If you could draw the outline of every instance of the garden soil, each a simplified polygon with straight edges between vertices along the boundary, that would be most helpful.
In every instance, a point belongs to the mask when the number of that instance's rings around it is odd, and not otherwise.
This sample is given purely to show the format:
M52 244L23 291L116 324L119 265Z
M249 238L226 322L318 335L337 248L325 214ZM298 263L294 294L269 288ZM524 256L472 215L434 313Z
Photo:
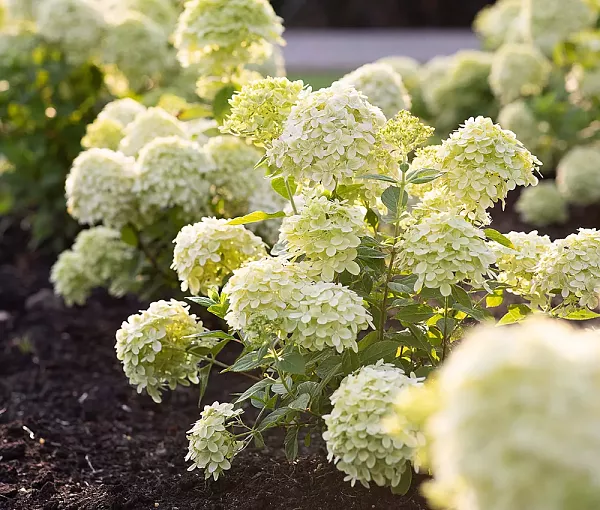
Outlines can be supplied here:
M327 460L322 443L316 440L294 463L288 463L280 447L281 437L272 437L263 450L248 448L235 459L232 469L216 482L204 480L199 471L187 472L184 458L187 446L185 433L199 416L197 389L183 388L166 394L164 402L159 405L129 386L114 352L114 335L124 318L145 306L131 298L115 300L99 292L83 307L67 308L52 293L48 279L50 260L26 251L26 237L20 229L11 228L0 235L0 510L116 510L120 509L213 510L309 510L362 509L427 510L416 489L404 497L394 496L386 489L351 487ZM241 375L214 375L202 404L230 400L230 395L248 386ZM567 235L579 226L600 227L600 210L577 210L569 224L547 232L554 237ZM501 232L532 229L518 223L511 213L494 211L498 221L492 225ZM512 210L512 199L506 209Z

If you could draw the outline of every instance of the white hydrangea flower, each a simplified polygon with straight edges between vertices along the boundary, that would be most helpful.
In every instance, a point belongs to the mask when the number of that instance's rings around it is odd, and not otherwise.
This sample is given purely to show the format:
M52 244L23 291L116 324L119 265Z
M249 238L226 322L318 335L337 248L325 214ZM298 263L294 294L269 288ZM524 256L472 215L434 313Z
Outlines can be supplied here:
M498 124L504 129L514 132L519 141L523 143L526 148L532 152L537 152L543 134L540 128L540 124L531 109L524 100L518 100L504 106L500 111L497 120Z
M255 165L260 161L264 153L241 138L225 135L210 138L204 147L206 151L215 163L215 170L213 183L227 195L227 201L239 201L246 202L253 193L256 186L255 174L260 174L259 170L254 170ZM240 181L244 181L244 187L240 186Z
M258 73L263 77L285 77L287 73L286 74L285 60L281 46L273 46L271 54L265 61L260 63L248 64L246 67L250 70Z
M449 57L444 57L438 64L434 58L431 69L426 68L424 79L431 80L426 84L422 84L426 93L424 97L428 110L434 115L437 132L446 133L452 131L461 122L475 113L479 115L488 116L496 113L496 106L493 101L489 83L489 78L492 62L492 56L489 52L470 50L462 50Z
M378 130L385 125L385 118L381 111L367 102L366 97L353 88L337 83L328 88L319 90L299 99L285 122L283 134L275 140L267 152L269 164L280 169L285 177L293 176L297 183L321 184L327 189L333 189L338 183L347 178L351 178L357 173L377 173L376 164L371 169L369 155L375 144L375 136Z
M593 309L598 307L600 291L600 232L595 229L579 229L578 234L572 234L563 239L554 241L551 247L540 260L533 280L532 291L545 295L549 295L559 289L565 306L571 308L579 306Z
M523 221L535 226L541 227L556 223L561 224L566 222L569 216L567 203L564 197L557 188L555 181L542 181L536 186L523 190L516 204L515 208Z
M473 27L478 36L482 39L486 49L495 50L507 42L516 42L523 38L523 29L520 15L521 11L522 0L499 0L493 4L485 6L476 16Z
M297 304L303 297L302 289L311 283L306 266L289 262L279 257L271 257L256 261L250 262L235 271L223 289L229 300L229 309L225 319L230 328L237 331L243 331L247 340L251 341L264 339L270 335L285 336L284 332L290 329L286 311L297 308Z
M419 77L419 73L421 66L418 60L411 57L396 55L398 56L390 56L379 59L376 63L381 63L389 65L396 73L400 75L409 92L412 87L416 84L418 85Z
M164 31L168 34L172 33L175 27L179 13L180 4L179 0L125 0L125 3L121 0L115 0L119 3L124 3L127 10L138 12L149 18L162 27ZM101 0L100 1L105 2L108 0Z
M160 25L148 17L136 12L128 12L119 19L118 23L110 27L102 42L102 54L104 63L115 65L127 79L132 89L139 89L143 87L147 79L159 77L171 57L169 50L168 35Z
M282 134L284 124L289 115L294 104L308 93L304 88L304 83L300 81L291 82L286 78L281 77L277 78L268 78L247 84L230 99L231 110L222 127L222 131L236 135L250 138L261 145L267 145Z
M422 380L412 377L407 377L402 370L390 364L385 364L381 361L376 364L363 367L357 372L346 377L331 397L333 408L330 414L323 416L327 430L323 434L328 452L328 459L335 462L337 468L346 474L345 481L350 481L353 486L357 480L368 488L371 480L379 486L398 486L405 471L411 469L410 463L414 450L422 440L418 432L407 432L402 439L390 435L385 431L384 419L392 410L398 394L407 388L419 385Z
M380 108L388 119L391 118L401 110L410 110L411 106L411 98L404 84L401 76L389 65L384 63L374 63L364 65L341 78L339 82L345 85L350 86L363 93L371 104Z
M116 297L121 297L134 288L135 284L132 274L137 262L137 252L135 248L122 241L120 232L110 228L101 226L88 229L79 233L72 248L73 252L81 256L85 266L85 271L88 278L95 286L107 286L110 294Z
M353 291L339 284L323 282L316 282L305 286L301 290L303 296L295 308L289 311L288 316L290 320L288 326L292 341L298 345L310 351L320 351L328 347L334 347L339 353L348 348L358 353L357 337L359 332L373 325L371 321L371 316L364 306L362 298Z
M66 55L67 59L76 64L84 62L96 54L98 48L106 32L106 23L102 12L95 3L89 0L43 0L35 12L38 31L43 38L55 43L60 43Z
M282 19L277 16L267 0L190 0L185 5L185 10L180 16L174 36L174 44L178 51L178 58L184 67L196 64L202 65L202 74L220 75L247 63L261 63L268 59L272 51L272 45L285 43L281 37L283 32Z
M188 386L199 382L197 358L186 352L186 348L195 340L190 336L206 331L201 322L197 322L195 315L189 314L189 305L175 300L167 301L162 300L151 304L147 310L130 316L116 333L116 347L117 357L123 364L123 369L131 384L136 386L139 394L145 389L155 402L161 402L161 393L167 385L172 391L178 385ZM204 342L215 341L205 337Z
M558 321L536 318L512 327L479 326L461 343L439 372L437 408L427 422L427 430L432 439L431 454L434 482L426 491L437 508L501 510L530 509L559 510L586 510L600 507L600 480L598 476L600 404L595 396L600 389L600 349L597 336L573 329ZM573 425L577 423L577 433L573 433Z
M552 68L551 64L540 50L534 46L526 44L505 44L494 55L489 80L492 90L497 98L506 104L525 96L538 96L546 86L549 80Z
M522 0L522 13L526 37L542 50L546 54L551 56L557 43L565 40L572 34L594 26L598 16L598 7L594 8L589 0L570 0L567 8L562 0Z
M75 252L70 250L66 250L59 255L58 259L53 265L51 270L50 281L53 286L55 294L61 297L69 307L75 304L83 306L89 297L92 290L95 286L95 282L90 280L85 261L81 254Z
M532 281L538 264L543 255L549 250L552 243L548 236L539 236L536 230L528 233L518 232L511 232L504 235L513 243L514 249L509 248L496 243L492 243L493 248L497 255L496 265L500 271L498 281L509 286L509 291L519 295L527 296L531 294Z
M124 129L135 120L137 116L147 110L145 106L138 102L130 98L125 98L110 102L104 107L98 116L99 119L108 119L120 123Z
M331 200L324 196L316 196L306 200L304 205L297 214L285 217L280 230L280 242L285 244L287 255L293 258L305 256L315 270L318 270L325 281L333 281L335 275L347 271L355 275L359 274L361 268L355 261L358 255L357 248L360 244L360 235L366 233L364 222L365 212L364 208L350 205L337 199Z
M534 174L541 162L527 150L511 131L504 130L489 118L479 117L467 120L463 126L442 143L441 157L442 161L441 165L444 171L443 184L450 195L462 200L470 218L485 216L486 210L499 201L503 202L509 191L519 186L537 185L538 180Z
M467 282L476 287L485 287L486 276L491 276L490 266L496 261L496 256L485 241L485 233L454 212L435 212L408 227L398 245L400 250L395 265L400 271L417 275L418 279L415 285L415 291L419 292L423 287L439 289L443 296L450 296L451 286L461 282Z
M429 111L437 104L435 97L439 83L448 73L453 64L453 59L449 56L436 56L426 63L423 66L420 73L420 79L419 83L424 101ZM439 112L435 111L433 113L437 114Z
M120 143L124 135L124 126L119 122L106 117L102 118L98 117L90 124L86 128L86 134L82 140L81 145L86 148L104 148L117 151Z
M600 202L600 148L592 146L581 146L572 148L562 159L558 165L556 177L556 182L558 189L568 202L579 205L585 206Z
M41 3L39 0L3 0L3 5L6 12L6 18L12 22L17 21L31 21L35 20L38 8Z
M138 196L142 213L148 221L155 217L158 211L179 206L184 210L190 219L201 219L208 211L211 197L210 192L211 182L208 176L214 169L214 163L204 148L195 142L174 136L161 138L156 138L141 149L137 164L139 175L134 187L134 191Z
M187 139L187 134L185 129L181 122L176 118L160 108L153 107L146 110L137 115L134 121L127 125L125 129L125 136L121 142L119 147L120 151L129 156L137 156L142 148L157 138L172 137L179 137L183 139Z
M229 73L217 76L209 75L200 75L196 82L196 93L199 97L208 102L213 102L220 90L226 87L232 87L239 89L251 83L261 80L263 76L257 72L249 70L245 68L239 68Z
M187 471L191 471L197 468L204 470L205 479L212 478L216 481L220 475L231 467L230 461L243 447L244 442L236 440L235 436L226 428L243 412L242 408L235 411L232 404L215 402L211 405L206 405L201 413L201 417L187 433L189 444L188 452L184 460L193 462Z
M567 76L567 90L574 93L573 95L577 102L590 101L600 97L600 65L592 68L585 68L581 65L575 64Z
M135 221L137 208L133 187L136 177L135 160L120 153L105 149L93 148L80 154L75 160L66 180L66 187L67 207L69 214L83 224L89 224L102 223L109 227L119 228L131 221Z
M264 258L267 254L262 240L242 226L228 225L226 219L203 218L201 222L186 226L181 230L174 241L175 246L173 263L171 267L176 271L181 282L182 291L189 291L196 296L201 292L205 294L212 288L220 287L227 276L247 262Z

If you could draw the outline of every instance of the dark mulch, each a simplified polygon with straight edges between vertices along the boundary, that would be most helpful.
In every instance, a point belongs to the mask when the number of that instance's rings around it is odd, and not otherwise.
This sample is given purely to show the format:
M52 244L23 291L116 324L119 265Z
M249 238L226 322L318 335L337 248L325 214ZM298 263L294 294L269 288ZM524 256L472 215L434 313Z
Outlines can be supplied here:
M24 236L14 230L0 237L0 509L65 509L209 509L213 510L276 509L388 509L423 510L427 507L415 492L404 498L392 496L389 490L353 488L343 481L343 475L327 462L321 445L316 444L295 463L288 463L279 447L280 439L269 441L266 449L244 451L236 458L233 468L218 482L206 483L197 471L188 474L184 460L187 446L185 432L200 414L195 389L183 389L168 394L160 406L129 387L114 353L114 334L122 320L142 306L133 299L115 300L97 294L85 308L67 309L52 294L47 279L49 264L35 256L23 254ZM235 375L219 375L212 380L203 403L230 400L230 394L247 386L246 381Z

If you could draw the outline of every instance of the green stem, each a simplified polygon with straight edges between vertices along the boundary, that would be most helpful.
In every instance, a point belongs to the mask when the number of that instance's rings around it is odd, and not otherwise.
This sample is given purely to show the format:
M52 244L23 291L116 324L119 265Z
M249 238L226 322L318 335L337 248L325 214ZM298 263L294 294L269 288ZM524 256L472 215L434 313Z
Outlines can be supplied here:
M392 279L395 260L397 253L396 245L400 232L400 219L404 210L403 199L405 187L405 173L402 171L402 179L400 187L399 201L396 214L392 249L391 251L389 264L386 275L385 284L383 291L383 299L380 314L381 316L379 330L379 341L382 341L384 337L385 327L387 316L387 311L389 292L388 286Z
M446 357L448 345L448 341L449 337L447 329L449 328L447 323L449 307L449 301L448 296L445 297L444 316L444 327L443 338L442 355L441 360L444 361Z
M195 356L201 360L212 364L228 370L228 369L232 368L230 366L217 360L217 359L201 355L196 355L198 354L190 353ZM234 372L256 381L260 381L263 379L261 378L245 372Z
M295 215L297 215L298 211L295 204L293 194L287 178L285 178L284 181L289 198L292 209Z

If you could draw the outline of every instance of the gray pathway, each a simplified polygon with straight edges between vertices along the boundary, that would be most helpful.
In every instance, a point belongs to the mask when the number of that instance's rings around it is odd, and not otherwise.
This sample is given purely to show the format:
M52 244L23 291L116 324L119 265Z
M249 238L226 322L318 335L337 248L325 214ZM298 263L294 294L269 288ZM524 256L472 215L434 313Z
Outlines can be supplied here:
M406 55L423 62L439 55L448 55L462 49L475 49L480 46L473 33L468 30L346 30L310 30L290 29L285 32L284 36L288 43L284 50L287 69L293 71L350 70L367 63L389 55Z

